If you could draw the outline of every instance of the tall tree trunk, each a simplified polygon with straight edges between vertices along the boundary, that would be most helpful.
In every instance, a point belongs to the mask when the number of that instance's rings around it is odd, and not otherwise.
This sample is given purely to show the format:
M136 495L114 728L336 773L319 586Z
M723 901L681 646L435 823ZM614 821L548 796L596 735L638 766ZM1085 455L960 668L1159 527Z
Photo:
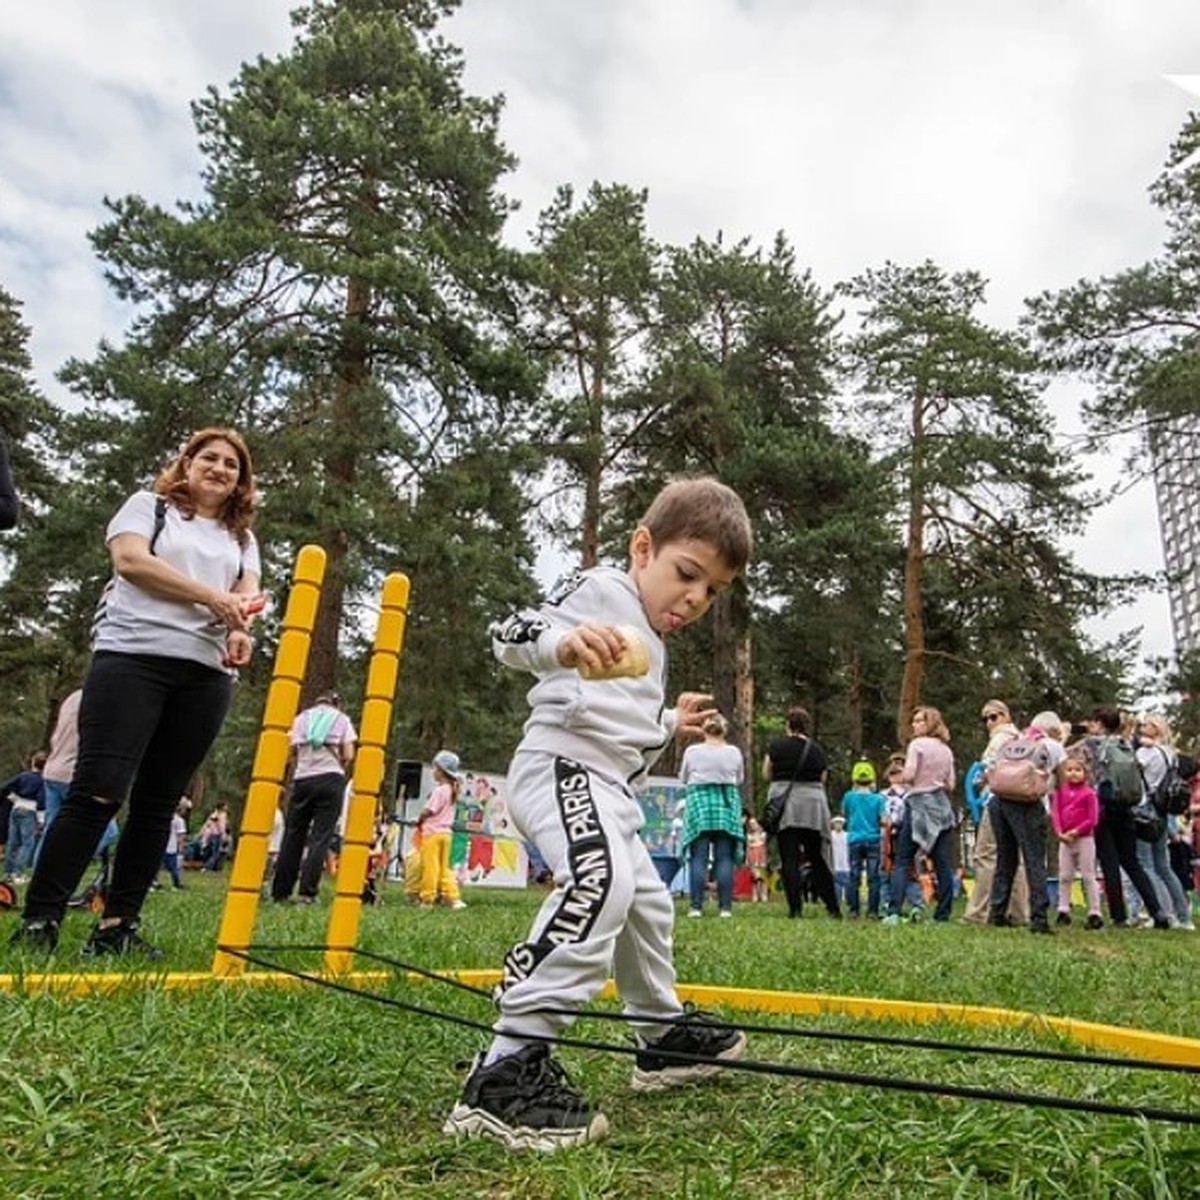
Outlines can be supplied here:
M757 775L753 752L753 733L754 689L751 636L747 627L738 639L735 670L733 718L735 742L742 751L745 767L745 778L742 789L743 800L746 807L754 811L754 786Z
M344 529L333 527L321 530L318 541L327 555L326 571L311 644L305 691L305 702L310 702L314 696L335 687L340 659L339 640L346 584L345 564L348 541ZM332 429L342 431L356 428L355 406L356 399L368 376L365 325L371 302L370 286L362 279L352 278L348 281L345 308L345 322L332 397ZM357 458L348 440L338 437L333 450L324 458L325 486L340 495L352 494L357 478Z
M862 663L860 651L857 645L850 648L848 665L849 681L849 712L850 726L849 730L850 740L856 756L862 756L864 744L863 730L864 722L864 707L862 681Z
M752 730L754 696L748 597L744 585L740 581L719 594L713 605L713 667L712 690L716 704L731 726L729 741L741 749L746 763L746 776L743 788L743 799L752 800L754 775L752 760L753 741Z
M925 640L923 620L923 566L924 562L925 484L923 471L924 409L924 396L919 390L912 402L912 455L910 468L908 534L905 554L903 595L905 652L903 674L896 718L897 742L902 746L909 740L912 711L919 704L923 679Z

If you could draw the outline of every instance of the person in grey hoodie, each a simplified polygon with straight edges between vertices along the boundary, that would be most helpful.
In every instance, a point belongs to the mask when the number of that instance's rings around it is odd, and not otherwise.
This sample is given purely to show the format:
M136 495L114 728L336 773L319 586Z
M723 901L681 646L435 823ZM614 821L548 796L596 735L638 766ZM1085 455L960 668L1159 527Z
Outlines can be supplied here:
M509 810L522 836L533 842L555 879L526 940L512 948L504 960L493 1043L475 1062L444 1129L449 1134L498 1139L509 1147L548 1151L598 1140L607 1133L607 1120L568 1084L547 1043L569 1026L578 1007L598 995L611 969L638 1045L632 1087L651 1091L707 1078L744 1052L745 1034L684 1009L676 993L672 960L673 902L639 834L643 818L635 787L673 736L696 737L715 710L708 695L687 691L665 707L666 636L697 620L742 570L750 554L751 532L746 510L735 492L714 479L687 479L668 484L653 501L631 536L627 571L601 566L579 572L559 585L540 608L518 613L493 627L493 650L501 662L535 675L528 697L531 712L507 776Z

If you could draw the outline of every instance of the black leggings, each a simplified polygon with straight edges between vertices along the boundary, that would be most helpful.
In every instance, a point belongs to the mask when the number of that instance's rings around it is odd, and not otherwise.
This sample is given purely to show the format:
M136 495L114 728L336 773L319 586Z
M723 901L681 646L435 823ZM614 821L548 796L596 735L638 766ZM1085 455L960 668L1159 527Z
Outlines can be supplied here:
M135 918L162 862L174 811L219 731L231 700L232 680L226 673L186 659L102 652L95 653L84 685L79 717L79 752L70 789L55 821L50 826L25 900L24 919L60 919L93 855L103 829L128 795L128 814L118 842L104 917Z
M790 916L800 917L803 906L803 886L801 860L802 851L807 860L814 889L831 915L840 915L833 876L828 867L822 852L822 835L817 829L790 827L780 830L777 836L782 880Z

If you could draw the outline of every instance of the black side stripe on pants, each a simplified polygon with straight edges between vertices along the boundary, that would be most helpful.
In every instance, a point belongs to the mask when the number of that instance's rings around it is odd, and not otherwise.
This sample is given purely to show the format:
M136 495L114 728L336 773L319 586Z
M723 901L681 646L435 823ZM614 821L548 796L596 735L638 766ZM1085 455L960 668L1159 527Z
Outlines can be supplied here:
M512 948L504 960L502 989L527 978L557 946L584 940L591 932L610 893L612 882L612 862L610 848L599 820L588 769L570 759L555 757L555 801L566 838L571 881L556 909L541 931L538 941L522 943Z

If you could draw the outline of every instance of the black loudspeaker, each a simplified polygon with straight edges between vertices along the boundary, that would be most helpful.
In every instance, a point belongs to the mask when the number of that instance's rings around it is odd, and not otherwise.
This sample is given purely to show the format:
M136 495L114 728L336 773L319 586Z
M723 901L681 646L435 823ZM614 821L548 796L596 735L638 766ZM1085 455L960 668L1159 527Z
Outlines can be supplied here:
M415 800L420 799L420 794L423 764L418 760L400 759L397 765L395 800L402 805L405 800Z

